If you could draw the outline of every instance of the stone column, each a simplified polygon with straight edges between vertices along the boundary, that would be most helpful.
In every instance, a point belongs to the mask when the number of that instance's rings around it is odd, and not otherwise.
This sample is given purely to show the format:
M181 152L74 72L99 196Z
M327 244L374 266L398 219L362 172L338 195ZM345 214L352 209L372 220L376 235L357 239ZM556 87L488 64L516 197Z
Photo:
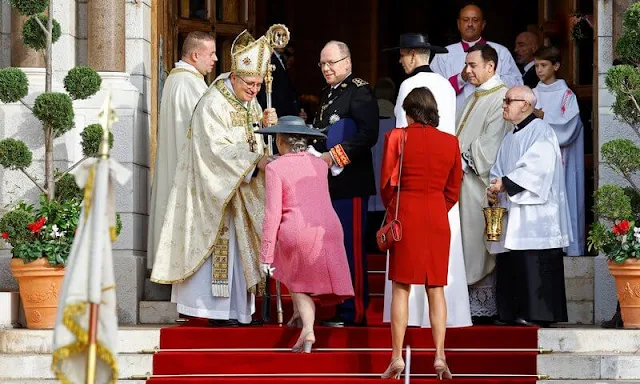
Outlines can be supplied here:
M88 20L88 66L99 72L125 72L125 1L121 0L88 0L87 16Z
M39 52L23 44L22 39L22 27L24 23L28 18L22 15L14 9L12 9L11 24L11 67L34 68L44 68L45 66L44 56L42 52Z

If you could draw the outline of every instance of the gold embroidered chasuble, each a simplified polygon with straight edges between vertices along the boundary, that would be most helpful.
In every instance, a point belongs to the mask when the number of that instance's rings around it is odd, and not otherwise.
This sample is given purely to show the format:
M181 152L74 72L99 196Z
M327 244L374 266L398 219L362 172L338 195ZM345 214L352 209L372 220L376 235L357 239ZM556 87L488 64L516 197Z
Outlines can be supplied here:
M456 134L458 138L463 161L470 165L465 170L460 195L460 210L462 229L463 252L468 285L476 283L492 272L495 267L495 257L487 252L485 241L485 226L483 208L487 206L486 189L489 184L489 175L491 168L495 162L500 145L506 133L514 127L502 118L503 98L508 90L501 81L495 79L492 85L483 90L478 89L466 99L456 117Z
M265 146L261 135L253 133L258 129L262 114L262 109L255 99L248 103L241 103L224 83L229 74L223 74L217 78L200 100L196 106L188 134L186 150L181 154L167 207L151 278L154 282L167 284L182 282L195 273L211 254L213 263L212 292L214 297L229 297L229 229L225 225L225 219L230 216L235 228L238 251L234 257L241 258L248 290L254 293L262 278L259 268L259 256L264 207L264 176L262 172L255 177L250 176L264 152Z

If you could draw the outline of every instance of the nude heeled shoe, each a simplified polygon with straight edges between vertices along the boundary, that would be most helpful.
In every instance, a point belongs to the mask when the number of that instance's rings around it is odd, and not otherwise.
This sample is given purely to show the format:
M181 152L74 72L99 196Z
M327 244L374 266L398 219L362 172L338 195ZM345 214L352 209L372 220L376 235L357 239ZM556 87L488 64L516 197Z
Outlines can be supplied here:
M446 380L452 379L452 375L447 364L445 359L443 358L435 358L433 366L436 371L437 377L439 380L448 379Z
M401 374L405 368L405 364L402 357L397 357L392 359L389 365L385 371L381 376L382 379L391 379L389 378L399 379Z
M311 353L312 346L315 342L315 338L314 331L310 331L300 337L296 344L292 348L292 352L299 353L297 352Z

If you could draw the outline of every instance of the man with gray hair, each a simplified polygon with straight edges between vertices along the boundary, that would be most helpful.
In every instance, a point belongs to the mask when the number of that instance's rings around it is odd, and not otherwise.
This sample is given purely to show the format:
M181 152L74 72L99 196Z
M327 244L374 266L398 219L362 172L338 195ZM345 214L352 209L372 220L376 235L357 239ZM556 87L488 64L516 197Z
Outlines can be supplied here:
M519 86L508 90L503 103L503 118L514 125L514 129L506 135L500 147L496 161L491 171L491 183L487 191L487 198L490 203L499 202L507 211L501 242L489 245L491 253L498 253L496 258L498 315L501 322L535 326L567 321L567 311L564 280L563 249L572 239L562 160L559 143L553 128L533 114L536 98L529 86Z
M372 90L367 81L353 76L351 57L348 46L342 41L330 41L322 49L318 65L327 84L322 93L320 104L314 120L314 127L327 131L328 140L321 140L313 145L332 169L329 175L329 185L332 202L342 224L344 233L344 243L353 281L355 296L337 307L336 317L322 324L329 326L362 325L366 323L365 315L368 304L368 293L365 233L369 196L376 195L376 190L371 149L378 140L379 125L378 118L379 112L378 105ZM348 126L355 129L351 132L347 130ZM344 132L337 132L341 126Z

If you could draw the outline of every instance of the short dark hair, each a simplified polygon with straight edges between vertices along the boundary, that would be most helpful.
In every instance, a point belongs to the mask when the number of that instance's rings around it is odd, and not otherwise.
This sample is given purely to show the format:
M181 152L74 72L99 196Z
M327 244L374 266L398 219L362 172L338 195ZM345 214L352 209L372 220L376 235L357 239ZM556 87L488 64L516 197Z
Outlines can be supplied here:
M547 60L554 64L561 62L561 54L559 49L555 47L551 46L546 46L548 47L543 47L537 50L534 54L535 59L543 60Z
M411 117L416 122L431 126L438 127L439 123L439 117L437 103L431 91L425 87L420 87L412 90L406 97L403 102L403 108L407 116Z
M498 66L498 62L499 60L497 51L493 47L488 44L476 44L470 48L465 52L469 53L477 51L481 52L481 56L485 62L491 61L494 62L495 66L494 70L497 72Z
M209 41L214 41L214 39L209 33L200 31L193 31L188 34L183 43L182 50L182 57L186 57L194 51L199 48L201 43Z

